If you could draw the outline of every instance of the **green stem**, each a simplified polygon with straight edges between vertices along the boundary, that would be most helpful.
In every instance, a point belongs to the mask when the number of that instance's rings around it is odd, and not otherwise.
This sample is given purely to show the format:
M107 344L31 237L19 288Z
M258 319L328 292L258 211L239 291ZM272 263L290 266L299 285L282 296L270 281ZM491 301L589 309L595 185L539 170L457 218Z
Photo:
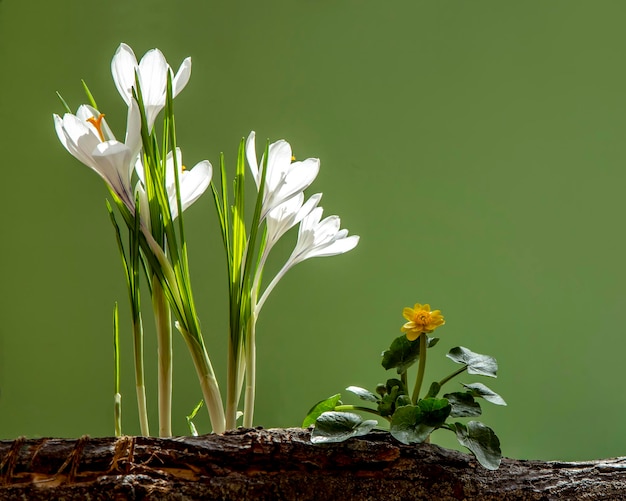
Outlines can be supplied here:
M233 342L232 336L229 336L229 345L228 350L229 354L227 372L227 392L225 424L227 430L236 428L236 417L240 391L239 377L238 375L240 367L242 363L241 356L241 346L236 346Z
M441 387L450 380L460 374L467 370L468 365L464 365L464 366L443 379L438 383L440 387Z
M158 384L159 426L159 437L172 437L171 422L172 396L172 334L171 311L166 297L158 278L154 276L152 282L153 286L152 295L153 308L157 335L158 359Z
M408 382L407 371L405 370L400 374L401 380L402 383L404 387L404 391L408 391Z
M114 412L115 432L115 436L118 437L122 436L122 428L121 413L122 409L121 404L121 395L119 392L114 394Z
M149 436L149 429L145 387L144 376L143 345L143 331L141 317L137 317L133 321L134 359L135 357L135 375L137 400L141 434L144 436Z
M255 399L256 371L256 342L255 338L256 322L256 314L253 312L250 316L246 332L245 348L246 360L246 383L244 401L244 406L243 427L252 427L254 411Z
M424 376L426 359L427 341L427 337L425 333L422 333L419 338L420 344L419 358L418 367L418 371L415 385L412 397L412 401L415 406L418 400Z
M222 434L225 430L225 415L218 383L213 369L207 353L200 336L196 339L184 330L182 326L178 326L182 333L185 341L191 354L198 377L211 422L213 432Z
M382 417L391 422L391 418L387 416L382 416L377 410L365 407L353 405L338 405L340 406L335 406L334 411L358 411L370 413L380 417Z

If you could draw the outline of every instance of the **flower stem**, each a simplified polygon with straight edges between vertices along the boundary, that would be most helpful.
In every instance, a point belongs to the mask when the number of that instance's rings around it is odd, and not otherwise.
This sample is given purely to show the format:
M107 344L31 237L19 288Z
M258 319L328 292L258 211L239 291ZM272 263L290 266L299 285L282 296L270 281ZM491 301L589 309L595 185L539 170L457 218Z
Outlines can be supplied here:
M256 342L255 338L256 322L256 314L252 313L248 321L248 325L246 331L245 349L246 357L246 383L244 399L244 408L243 427L251 427L253 422L255 399L256 369Z
M145 387L144 376L143 345L143 331L141 317L133 318L133 333L134 347L135 369L136 391L141 434L144 436L149 436L149 429Z
M438 383L440 387L441 387L450 380L460 374L467 370L468 365L464 365L464 366L454 372L440 381Z
M225 430L225 415L218 383L213 369L207 353L200 336L196 339L191 335L181 326L177 324L190 351L199 380L204 399L208 410L213 432L222 434Z
M412 401L415 406L418 400L424 376L426 359L427 341L427 337L425 333L422 333L419 338L420 342L420 347L418 367L418 371L415 385L412 397Z
M152 281L153 286L152 293L153 310L155 317L155 322L157 334L158 356L158 394L159 416L159 437L168 437L172 436L171 425L172 391L172 334L171 313L168 302L158 278L154 277Z
M241 378L239 374L244 364L241 345L236 346L231 335L229 338L229 352L227 372L227 386L226 409L226 429L228 430L236 428L237 410L240 395L241 385Z

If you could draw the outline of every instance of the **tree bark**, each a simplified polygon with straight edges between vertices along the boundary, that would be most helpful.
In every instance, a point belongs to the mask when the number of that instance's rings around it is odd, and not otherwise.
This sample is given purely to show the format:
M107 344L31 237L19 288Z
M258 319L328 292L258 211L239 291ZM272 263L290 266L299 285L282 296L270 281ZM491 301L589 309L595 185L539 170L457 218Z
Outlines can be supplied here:
M165 439L141 437L59 439L20 439L0 442L0 500L45 500L54 499L77 500L184 500L191 499L252 500L422 500L626 500L626 457L583 462L547 462L504 459L499 470L489 471L481 467L472 456L430 444L408 446L398 443L388 433L376 432L338 444L313 445L310 441L310 431L302 429L239 429L225 434Z

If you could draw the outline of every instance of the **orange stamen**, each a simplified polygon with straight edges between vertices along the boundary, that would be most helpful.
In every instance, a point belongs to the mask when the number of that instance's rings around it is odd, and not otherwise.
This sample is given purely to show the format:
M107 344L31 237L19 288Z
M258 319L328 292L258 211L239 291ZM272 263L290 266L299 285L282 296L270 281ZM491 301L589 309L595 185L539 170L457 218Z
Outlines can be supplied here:
M98 118L92 117L88 118L87 121L93 125L96 129L99 135L100 139L104 142L105 140L104 133L103 135L102 128L102 120L105 116L105 114L99 114Z

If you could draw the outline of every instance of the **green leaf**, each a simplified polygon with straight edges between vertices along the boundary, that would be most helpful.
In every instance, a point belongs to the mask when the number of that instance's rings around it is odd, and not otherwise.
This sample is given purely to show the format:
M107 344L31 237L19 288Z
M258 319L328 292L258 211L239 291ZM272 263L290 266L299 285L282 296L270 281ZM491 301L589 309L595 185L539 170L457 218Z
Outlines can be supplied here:
M424 442L432 432L443 424L449 415L451 410L451 406L446 399L427 398L419 401L417 405L409 405L398 407L392 417L390 428L391 435L399 441L405 444L418 443Z
M471 393L474 397L478 397L483 398L488 401L496 405L500 405L505 406L507 405L503 398L498 394L486 386L480 383L466 384L462 383L465 388L469 389Z
M445 421L450 414L452 407L446 398L426 398L419 401L417 405L421 410L423 414L423 420L426 424L438 427L445 422Z
M399 396L406 395L406 389L401 380L395 379L389 379L386 383L386 388L387 392L378 403L378 411L381 416L390 416L395 412L396 402Z
M337 394L319 402L312 407L307 414L302 424L302 428L306 428L311 425L315 424L318 417L327 411L333 411L336 406L340 403L341 394Z
M55 93L61 102L64 108L66 113L72 113L72 111L68 104L67 103L58 91Z
M380 401L379 397L373 393L363 388L354 386L350 386L345 389L356 395L361 399L367 401L377 403Z
M382 366L387 370L396 368L398 374L405 372L408 368L416 362L419 356L419 340L409 341L406 337L406 335L402 335L393 341L389 349L383 352ZM437 338L427 338L427 346L430 347L435 345L439 339Z
M446 356L457 363L467 365L467 369L468 373L493 377L497 377L496 374L498 368L496 360L492 357L486 355L475 353L468 349L463 347L454 347Z
M95 100L87 85L85 81L81 79L81 82L84 90L91 106L96 109L99 109Z
M472 392L455 392L455 393L444 394L444 398L448 399L452 407L450 414L450 417L473 417L481 415L482 412L479 403L475 401L471 393Z
M371 431L378 423L376 420L363 420L358 414L347 412L342 412L330 411L322 413L317 419L311 437L312 443L328 443L341 442L353 437L365 435Z
M454 423L455 430L459 443L470 450L475 456L479 463L487 469L492 470L498 470L501 460L501 452L499 439L491 429L482 423L477 421L470 421L466 426L461 423Z
M398 396L395 402L395 407L397 408L408 405L412 405L412 401L410 397L407 395L403 394Z
M404 384L401 380L394 378L387 380L386 385L387 393L392 393L394 390L394 388L398 388L395 391L399 394L407 394L406 388Z
M441 389L441 385L437 382L433 382L430 387L428 392L425 398L432 398L436 397L440 390Z
M392 417L390 428L391 435L397 440L405 444L420 443L424 442L436 427L428 425L423 422L423 412L418 406L409 405L398 408Z

